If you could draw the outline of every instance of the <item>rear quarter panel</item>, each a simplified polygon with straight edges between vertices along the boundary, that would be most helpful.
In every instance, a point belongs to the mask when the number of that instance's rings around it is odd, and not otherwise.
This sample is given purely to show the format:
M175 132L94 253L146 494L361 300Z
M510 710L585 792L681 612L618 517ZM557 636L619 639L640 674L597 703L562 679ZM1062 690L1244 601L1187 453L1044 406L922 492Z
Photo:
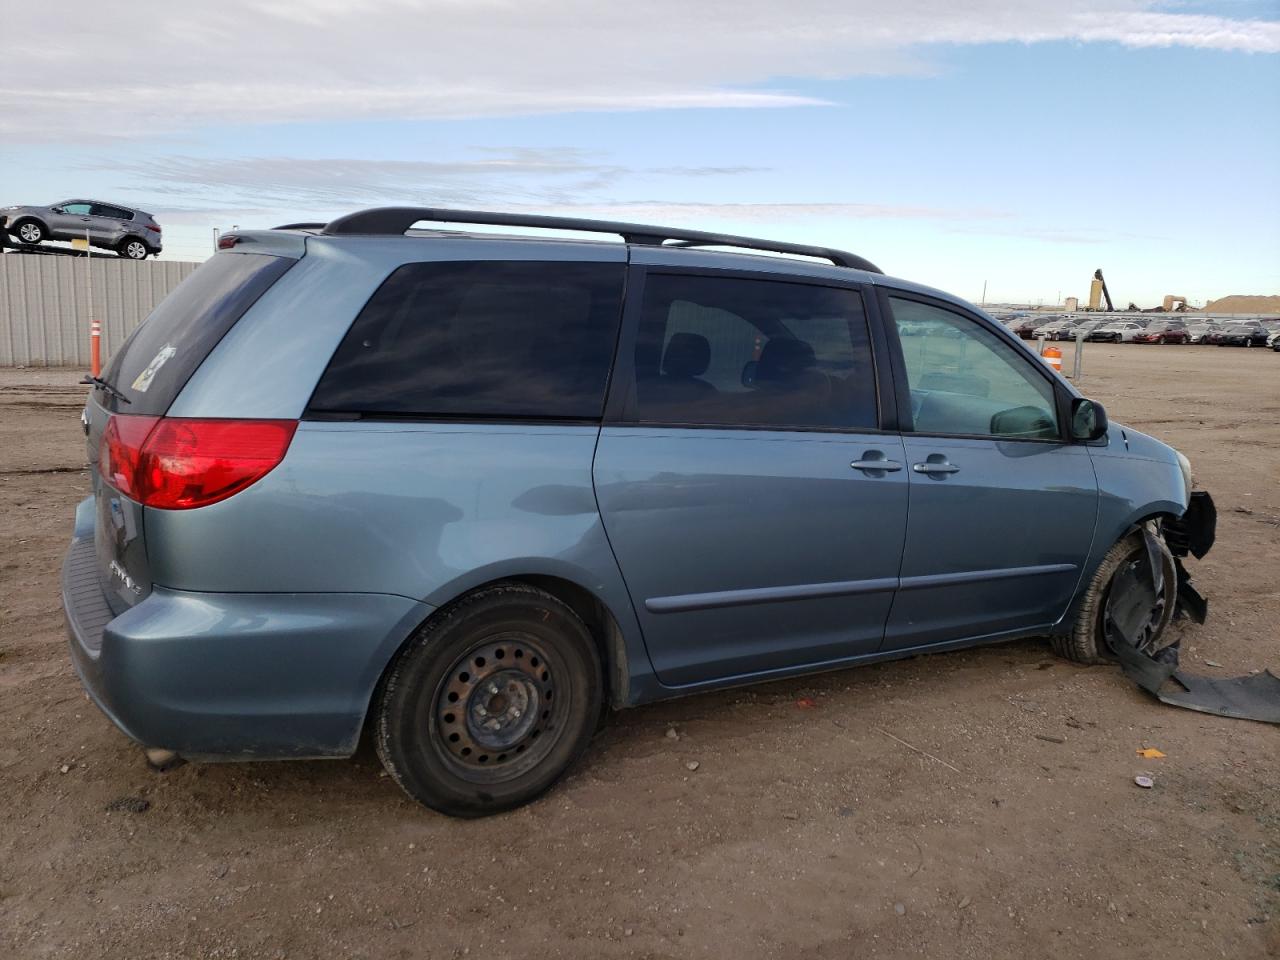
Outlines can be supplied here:
M303 422L283 462L257 484L226 501L192 511L147 510L146 522L152 581L175 589L210 592L385 593L440 606L475 586L507 576L558 576L588 590L612 612L623 634L633 679L650 669L635 616L597 510L591 471L599 427L589 426Z

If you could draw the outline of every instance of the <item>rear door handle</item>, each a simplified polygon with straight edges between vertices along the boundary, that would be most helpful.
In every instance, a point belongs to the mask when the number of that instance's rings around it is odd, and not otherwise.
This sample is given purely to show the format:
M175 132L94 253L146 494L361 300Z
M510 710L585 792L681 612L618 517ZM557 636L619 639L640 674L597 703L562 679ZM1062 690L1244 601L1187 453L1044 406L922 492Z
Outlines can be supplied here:
M941 475L952 474L958 472L960 468L955 465L945 461L928 461L921 463L916 463L912 465L913 471L923 474L934 475Z

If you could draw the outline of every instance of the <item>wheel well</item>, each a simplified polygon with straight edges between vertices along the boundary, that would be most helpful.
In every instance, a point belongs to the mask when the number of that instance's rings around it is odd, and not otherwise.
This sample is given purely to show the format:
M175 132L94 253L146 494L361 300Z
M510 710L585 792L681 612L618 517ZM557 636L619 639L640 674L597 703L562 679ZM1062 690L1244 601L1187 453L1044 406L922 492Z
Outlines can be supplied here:
M478 585L455 598L453 602L498 583L522 583L550 594L569 606L583 621L596 644L603 669L605 688L602 692L602 701L618 709L624 706L628 695L629 673L624 640L620 629L610 610L589 591L569 580L549 575L527 575L504 577ZM402 650L420 630L450 604L444 604L436 610L408 634L384 666L366 709L362 730L362 738L368 730L385 682Z
M46 234L49 232L46 224L37 217L30 215L20 217L12 224L5 227L5 231L14 232L23 224L29 222L37 224Z
M625 648L621 631L610 610L588 590L571 581L548 575L528 575L503 579L525 583L556 597L572 609L583 621L596 643L604 674L605 689L603 693L603 701L617 707L625 703L629 679Z
M1140 529L1149 522L1156 520L1162 531L1166 523L1177 521L1177 516L1167 511L1156 511L1139 518L1132 520L1114 540L1107 544L1106 549L1110 550L1112 546Z
M1139 529L1148 522L1153 520L1160 521L1163 526L1166 521L1176 521L1178 517L1167 511L1155 511L1130 521L1116 536L1104 544L1095 561L1089 559L1078 583L1076 591L1065 613L1055 627L1068 629L1075 619L1078 608L1099 565L1113 546ZM1171 550L1177 555L1176 547Z

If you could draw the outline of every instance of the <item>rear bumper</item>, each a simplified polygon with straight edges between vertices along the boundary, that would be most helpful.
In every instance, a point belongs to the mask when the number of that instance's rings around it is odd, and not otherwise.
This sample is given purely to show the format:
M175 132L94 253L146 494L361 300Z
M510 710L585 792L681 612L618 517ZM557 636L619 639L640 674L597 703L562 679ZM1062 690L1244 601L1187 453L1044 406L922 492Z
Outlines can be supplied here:
M379 594L234 594L173 591L156 586L146 598L119 616L113 616L99 587L91 535L74 538L63 566L62 589L72 661L89 695L124 733L144 746L169 749L191 758L224 759L347 756L355 750L374 688L396 649L433 608L404 597Z

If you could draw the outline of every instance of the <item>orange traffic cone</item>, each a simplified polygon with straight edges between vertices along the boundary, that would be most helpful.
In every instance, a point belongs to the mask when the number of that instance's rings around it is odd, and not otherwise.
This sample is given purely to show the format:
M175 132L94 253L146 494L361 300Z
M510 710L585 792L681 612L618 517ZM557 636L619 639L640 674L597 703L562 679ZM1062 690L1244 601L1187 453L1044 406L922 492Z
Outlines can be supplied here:
M1044 350L1042 356L1044 361L1054 370L1060 374L1062 371L1062 354L1060 349L1055 347L1049 347Z

